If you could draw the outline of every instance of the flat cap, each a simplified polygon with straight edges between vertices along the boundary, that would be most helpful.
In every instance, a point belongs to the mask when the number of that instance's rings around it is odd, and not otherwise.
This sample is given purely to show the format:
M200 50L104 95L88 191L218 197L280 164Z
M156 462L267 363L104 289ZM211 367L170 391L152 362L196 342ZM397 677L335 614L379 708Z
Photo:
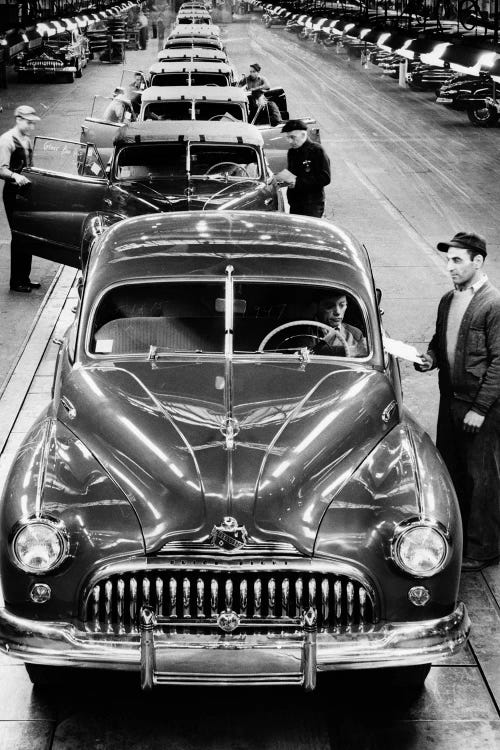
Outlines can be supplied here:
M259 63L252 63L254 64L250 64L249 67L254 69L256 72L260 72L261 71L261 67Z
M26 105L21 105L16 108L14 113L15 117L20 117L26 120L34 122L40 120L40 117L36 115L36 111L33 107Z
M483 237L474 233L459 232L448 242L441 242L437 244L437 249L442 252L447 252L450 247L462 248L470 250L479 254L484 258L487 256L486 242Z
M302 120L288 120L282 129L282 133L290 132L296 130L308 130L307 124Z

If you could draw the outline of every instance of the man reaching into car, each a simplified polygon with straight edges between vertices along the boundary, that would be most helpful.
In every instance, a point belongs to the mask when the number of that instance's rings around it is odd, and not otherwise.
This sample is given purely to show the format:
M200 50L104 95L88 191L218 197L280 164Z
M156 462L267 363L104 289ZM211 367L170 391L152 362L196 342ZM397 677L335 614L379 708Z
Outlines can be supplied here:
M128 98L126 97L124 89L120 87L116 87L113 93L113 99L107 107L104 113L104 119L109 122L116 123L122 123L126 121L133 121L136 119L132 104Z
M249 101L249 109L250 113L249 118L250 122L255 125L267 125L276 126L282 123L281 113L277 105L271 99L267 99L260 88L256 88L250 92Z
M24 167L32 166L33 145L29 135L34 131L35 123L40 120L34 108L26 105L15 108L15 126L1 135L0 140L0 178L5 181L3 196L5 211L9 225L11 227L17 193L23 188L31 183L21 172ZM32 255L19 246L15 247L14 238L11 239L11 258L10 291L29 293L34 289L40 288L40 283L30 281Z

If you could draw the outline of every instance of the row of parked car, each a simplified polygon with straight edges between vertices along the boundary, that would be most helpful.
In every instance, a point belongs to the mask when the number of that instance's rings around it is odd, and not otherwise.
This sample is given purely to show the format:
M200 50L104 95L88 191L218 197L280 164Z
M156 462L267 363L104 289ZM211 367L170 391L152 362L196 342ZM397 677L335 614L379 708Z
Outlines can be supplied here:
M75 318L61 344L50 403L29 431L14 460L0 504L0 571L3 599L0 609L0 650L24 660L31 680L38 685L82 680L66 667L135 671L145 691L156 685L300 685L312 691L320 671L380 668L379 680L421 686L434 660L455 652L465 644L470 625L465 606L458 599L461 552L460 516L452 484L431 441L403 407L398 364L381 327L380 301L366 248L351 235L326 221L284 214L264 151L263 130L245 120L247 111L238 86L183 86L189 117L145 117L153 102L163 103L168 81L142 89L139 120L116 124L113 149L108 162L86 132L82 143L36 137L33 166L24 172L32 183L19 193L13 233L33 251L77 266L80 247L86 257ZM196 65L202 66L203 50L224 52L223 41L210 25L182 24L174 29L165 49L184 53L199 49ZM215 94L227 95L218 114L207 119L202 103L219 104ZM208 10L196 0L182 6L192 14ZM342 311L334 329L329 323L331 310Z
M19 242L29 244L31 253L75 266L85 261L96 238L107 226L126 217L151 212L240 208L273 211L286 209L282 190L273 175L286 166L287 142L280 125L271 125L267 105L271 99L277 104L284 122L289 117L285 93L282 88L271 89L256 101L240 82L240 77L228 58L219 27L212 23L206 7L189 6L181 11L158 57L147 72L123 70L113 96L95 96L90 114L82 124L79 143L53 138L36 137L29 189L21 193L13 222L14 232ZM310 137L319 141L319 127L309 118ZM57 208L59 228L57 232L49 218Z
M353 13L357 9L344 6L335 18L295 13L285 7L267 4L263 6L262 22L268 27L283 27L287 32L296 34L300 39L329 48L344 49L351 55L362 56L381 68L385 74L394 78L399 78L401 64L405 63L407 84L413 91L435 90L437 103L455 109L464 111L473 125L480 127L488 127L496 124L500 116L500 96L497 92L498 82L488 69L476 67L471 73L456 73L447 61L441 66L422 62L417 54L410 60L383 45L377 46L377 38L386 41L383 37L394 35L394 30L390 34L381 29L367 28L361 31ZM432 33L432 25L427 21L425 27L419 28L417 15L412 20L412 28L415 34L422 32ZM376 24L381 18L374 13L368 15L367 24L371 21ZM441 33L447 30L441 25ZM431 49L433 37L429 37ZM399 47L405 42L401 38Z

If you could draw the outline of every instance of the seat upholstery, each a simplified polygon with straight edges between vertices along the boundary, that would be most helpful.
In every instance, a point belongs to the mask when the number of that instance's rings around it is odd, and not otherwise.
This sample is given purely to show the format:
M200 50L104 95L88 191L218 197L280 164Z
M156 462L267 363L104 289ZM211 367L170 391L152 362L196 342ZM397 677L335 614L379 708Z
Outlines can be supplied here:
M221 351L223 343L223 327L219 319L148 317L135 317L118 319L108 322L95 333L95 352L119 354L148 352L150 346L156 346L180 351L184 350L193 351ZM112 345L98 345L99 341L112 341Z

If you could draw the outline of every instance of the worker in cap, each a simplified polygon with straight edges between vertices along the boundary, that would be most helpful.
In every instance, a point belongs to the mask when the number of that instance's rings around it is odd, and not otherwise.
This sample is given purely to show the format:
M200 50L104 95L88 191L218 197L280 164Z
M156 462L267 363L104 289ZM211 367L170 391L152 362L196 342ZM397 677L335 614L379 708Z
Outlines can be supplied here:
M287 186L287 198L290 208L290 213L320 218L324 215L325 203L325 194L324 187L329 184L331 180L330 163L329 159L321 144L311 140L308 135L308 126L303 120L288 120L280 132L285 134L290 147L287 153L287 168L275 175L278 181Z
M0 136L0 178L4 180L3 201L8 222L12 233L12 221L17 195L21 189L30 184L29 179L22 173L23 169L32 165L33 145L30 136L34 132L35 125L40 119L34 108L28 105L20 105L14 111L15 125ZM34 289L39 289L41 284L30 280L32 257L31 253L26 248L21 246L19 240L14 235L11 240L11 255L10 288L12 292L29 293Z
M414 366L422 372L438 368L440 398L436 444L450 473L457 495L461 512L464 532L463 572L476 571L499 562L500 556L500 293L486 277L484 266L487 256L486 240L478 233L462 231L455 234L451 240L437 243L437 249L446 255L447 269L454 287L444 295L439 303L435 332L427 351Z

